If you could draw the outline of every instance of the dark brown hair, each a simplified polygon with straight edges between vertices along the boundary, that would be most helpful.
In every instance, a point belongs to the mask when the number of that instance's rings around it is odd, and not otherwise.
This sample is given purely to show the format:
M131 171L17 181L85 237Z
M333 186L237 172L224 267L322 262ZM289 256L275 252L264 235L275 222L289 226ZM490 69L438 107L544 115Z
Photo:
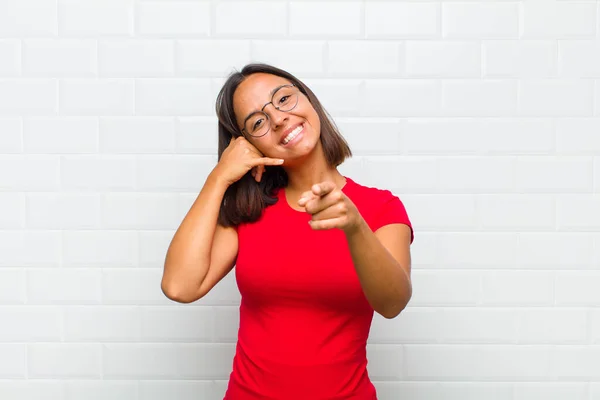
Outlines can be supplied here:
M238 127L233 105L233 95L238 86L249 76L255 73L266 73L282 77L295 84L302 93L306 96L318 115L321 126L320 138L327 163L333 167L337 167L347 158L352 157L352 152L330 116L310 89L297 78L288 72L273 66L261 63L253 63L245 66L239 71L233 72L228 78L218 94L216 101L216 114L218 118L218 161L232 139L243 135ZM226 226L236 226L244 222L253 222L260 218L264 209L268 206L276 203L277 199L274 195L274 190L288 186L288 177L282 166L270 166L265 169L260 182L255 181L250 171L226 190L221 206L218 219L219 224Z

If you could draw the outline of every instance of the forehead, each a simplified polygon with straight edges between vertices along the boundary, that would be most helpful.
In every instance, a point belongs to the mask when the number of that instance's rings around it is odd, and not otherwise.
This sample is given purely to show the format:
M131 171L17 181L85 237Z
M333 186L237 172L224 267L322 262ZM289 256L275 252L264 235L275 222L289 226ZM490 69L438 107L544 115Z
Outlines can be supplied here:
M233 104L237 114L244 114L248 112L262 108L263 105L271 100L271 91L278 86L292 83L286 79L275 75L261 73L257 73L249 76L239 85L234 94L233 99Z

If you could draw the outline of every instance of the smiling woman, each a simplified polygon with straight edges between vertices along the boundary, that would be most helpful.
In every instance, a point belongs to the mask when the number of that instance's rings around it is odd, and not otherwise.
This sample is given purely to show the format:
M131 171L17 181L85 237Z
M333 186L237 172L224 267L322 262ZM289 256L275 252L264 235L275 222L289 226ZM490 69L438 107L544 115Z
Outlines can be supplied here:
M219 161L174 236L167 254L162 283L162 291L172 300L187 303L203 298L234 267L241 296L239 333L233 365L225 400L289 399L335 399L374 400L378 396L367 371L366 345L374 311L389 319L397 316L407 305L412 295L410 246L414 238L411 224L401 200L390 191L364 186L341 174L336 168L352 153L331 119L310 89L288 72L265 64L250 64L228 78L218 96L216 109L219 122Z

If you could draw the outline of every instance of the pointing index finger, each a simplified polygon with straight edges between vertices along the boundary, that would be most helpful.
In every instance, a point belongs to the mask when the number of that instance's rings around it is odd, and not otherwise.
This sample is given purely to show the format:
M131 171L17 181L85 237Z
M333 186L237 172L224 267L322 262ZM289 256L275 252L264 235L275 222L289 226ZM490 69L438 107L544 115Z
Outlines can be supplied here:
M311 189L314 194L320 196L324 196L331 192L335 187L334 183L332 182L328 181L313 185Z

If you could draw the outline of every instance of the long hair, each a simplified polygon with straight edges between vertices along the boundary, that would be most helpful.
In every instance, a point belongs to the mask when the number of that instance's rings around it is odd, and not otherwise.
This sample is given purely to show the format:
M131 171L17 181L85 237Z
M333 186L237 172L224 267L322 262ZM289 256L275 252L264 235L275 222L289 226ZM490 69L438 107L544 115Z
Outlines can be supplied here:
M352 156L351 150L328 113L323 107L313 92L302 82L290 73L276 67L262 63L252 63L245 66L239 71L231 73L216 97L216 114L218 118L218 161L232 139L243 135L237 125L233 104L233 95L238 86L249 76L255 73L266 73L282 77L295 84L300 91L306 96L318 115L321 127L320 139L328 166L337 167L346 159ZM250 170L241 179L229 186L224 195L219 214L218 223L224 226L236 226L241 223L257 221L265 208L276 203L277 199L274 194L276 189L286 187L288 183L288 177L282 166L268 166L263 174L260 182L255 181Z

